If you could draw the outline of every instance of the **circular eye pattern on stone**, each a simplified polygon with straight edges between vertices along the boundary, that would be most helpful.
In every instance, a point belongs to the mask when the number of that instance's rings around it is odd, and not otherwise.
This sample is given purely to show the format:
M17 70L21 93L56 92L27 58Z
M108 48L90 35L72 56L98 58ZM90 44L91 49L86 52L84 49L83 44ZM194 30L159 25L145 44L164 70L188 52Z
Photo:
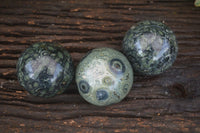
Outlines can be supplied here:
M107 76L103 78L103 84L107 85L110 86L108 85L113 85L114 83L113 79L111 77Z
M79 87L81 92L85 94L89 92L90 87L88 83L85 81L83 80L79 82Z
M110 67L111 71L117 74L124 73L125 71L125 67L124 63L119 59L115 58L111 60L110 63Z
M123 88L123 92L126 93L127 93L128 89L128 84L125 84Z
M96 91L96 96L97 100L102 101L106 100L109 96L107 92L108 91L102 90L104 89L100 89Z

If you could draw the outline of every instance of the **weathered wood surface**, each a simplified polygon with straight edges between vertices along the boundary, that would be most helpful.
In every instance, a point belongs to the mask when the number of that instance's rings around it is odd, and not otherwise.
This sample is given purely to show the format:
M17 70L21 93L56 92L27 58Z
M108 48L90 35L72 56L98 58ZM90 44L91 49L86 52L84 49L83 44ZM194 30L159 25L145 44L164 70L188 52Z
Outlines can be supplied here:
M191 133L200 132L200 32L200 8L194 8L192 0L174 0L169 2L165 0L136 0L132 1L116 0L107 0L103 1L97 0L77 0L73 1L55 0L42 1L26 0L4 0L0 2L0 133L15 132L46 132L50 133L61 132L87 132L91 133L102 132L133 132L145 133L149 132L158 133L184 133L186 132ZM175 64L167 71L161 75L150 77L135 75L134 85L129 95L123 101L118 104L106 107L96 107L85 102L79 95L74 81L64 94L52 98L44 99L30 96L17 82L15 66L19 55L31 44L40 41L48 41L57 42L64 46L71 54L76 65L80 60L89 50L99 47L111 47L121 51L121 42L126 31L134 24L140 21L149 19L161 21L167 24L176 34L179 46L179 53Z

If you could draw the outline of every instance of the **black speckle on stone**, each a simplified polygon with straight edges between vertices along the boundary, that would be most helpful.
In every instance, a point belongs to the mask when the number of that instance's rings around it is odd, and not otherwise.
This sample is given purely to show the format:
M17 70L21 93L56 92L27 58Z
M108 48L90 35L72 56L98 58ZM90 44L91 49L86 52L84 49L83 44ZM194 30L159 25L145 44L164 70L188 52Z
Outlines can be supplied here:
M107 91L100 89L102 90L97 90L96 93L96 97L99 101L106 100L108 98L108 94Z

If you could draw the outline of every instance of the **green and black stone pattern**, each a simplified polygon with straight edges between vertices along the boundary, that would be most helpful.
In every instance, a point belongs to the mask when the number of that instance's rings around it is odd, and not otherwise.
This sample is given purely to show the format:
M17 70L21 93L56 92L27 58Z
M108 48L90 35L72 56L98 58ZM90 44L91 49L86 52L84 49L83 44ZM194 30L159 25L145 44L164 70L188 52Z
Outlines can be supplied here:
M104 106L120 102L128 93L132 87L133 81L133 73L131 65L126 57L121 53L113 49L109 48L97 48L99 49L94 49L87 54L81 61L77 67L76 72L76 81L80 95L87 101L92 104L99 106Z
M73 65L71 57L69 53L60 46L59 45L47 42L39 42L41 43L36 43L31 46L23 52L18 61L17 66L17 76L20 83L29 93L35 96L44 97L51 97L64 92L72 80L74 75Z
M155 75L159 74L163 72L171 66L174 62L176 58L178 52L178 48L175 36L172 31L171 29L170 29L164 24L160 22L152 21L145 21L138 23L135 27L133 26L126 34L123 41L123 51L131 63L133 70L137 73L144 75Z

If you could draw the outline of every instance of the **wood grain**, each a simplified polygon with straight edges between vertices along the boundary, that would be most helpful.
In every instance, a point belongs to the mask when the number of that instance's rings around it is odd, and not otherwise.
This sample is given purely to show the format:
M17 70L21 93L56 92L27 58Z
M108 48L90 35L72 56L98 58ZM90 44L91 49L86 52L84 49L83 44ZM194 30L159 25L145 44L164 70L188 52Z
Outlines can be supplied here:
M132 1L126 0L85 0L87 1L75 0L66 1L60 0L37 1L31 0L21 0L15 1L11 0L1 1L0 8L0 132L5 133L38 132L53 133L57 132L110 133L116 132L151 133L196 133L200 132L200 31L200 8L193 7L193 1L187 0L175 0L171 1L163 0L136 0ZM66 48L71 54L76 66L80 60L89 50L100 47L110 47L121 51L121 45L125 32L133 25L142 20L154 20L163 22L169 26L173 30L176 35L179 46L179 51L177 59L173 66L164 73L157 76L142 76L135 74L134 84L132 89L128 96L120 103L106 107L96 107L84 101L78 93L76 85L74 81L65 93L52 98L44 99L31 96L21 87L17 81L16 74L16 62L21 53L29 46L33 43L41 41L57 42Z

